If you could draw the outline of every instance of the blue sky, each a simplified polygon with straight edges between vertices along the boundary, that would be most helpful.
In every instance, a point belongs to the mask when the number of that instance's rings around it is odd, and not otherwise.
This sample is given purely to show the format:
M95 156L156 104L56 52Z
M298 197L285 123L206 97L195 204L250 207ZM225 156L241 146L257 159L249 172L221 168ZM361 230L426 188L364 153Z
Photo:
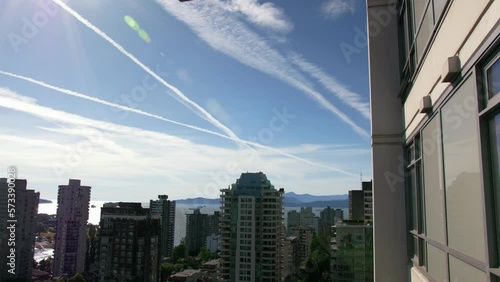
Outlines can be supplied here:
M81 179L83 185L92 185L92 198L96 200L147 200L161 193L176 199L191 197L218 197L219 189L235 182L242 171L263 171L275 186L298 193L323 194L341 194L360 187L360 171L366 180L371 179L371 170L367 49L355 43L366 29L364 0L326 0L318 1L206 0L181 3L173 0L143 1L75 0L57 1L41 0L19 1L9 0L0 2L0 147L0 167L17 166L20 178L26 178L30 188L41 192L41 198L56 198L58 185L66 184L69 178ZM123 19L128 15L149 35L150 41L143 40ZM341 44L360 47L347 56Z

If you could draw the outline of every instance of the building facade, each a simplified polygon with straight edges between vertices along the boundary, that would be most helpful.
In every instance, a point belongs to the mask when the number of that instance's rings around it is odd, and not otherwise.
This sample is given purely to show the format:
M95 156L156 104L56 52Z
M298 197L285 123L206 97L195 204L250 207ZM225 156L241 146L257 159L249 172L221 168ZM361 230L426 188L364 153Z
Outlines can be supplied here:
M150 200L150 212L153 217L158 216L160 217L161 231L160 250L161 260L171 258L174 246L175 224L175 212L176 202L169 200L167 195L158 195L158 200Z
M145 282L154 281L158 281L160 273L160 266L161 219L159 215L150 213L150 209L142 208L141 203L106 203L101 209L101 215L99 236L98 261L98 281L140 281Z
M284 189L276 190L263 172L257 173L242 173L241 177L233 184L229 188L221 190L222 207L220 237L220 274L219 281L230 281L279 282L281 274L281 255L282 241L284 237L283 208L283 199Z
M290 235L293 228L294 228L300 225L301 223L301 218L300 213L295 210L291 210L287 212L287 234Z
M33 254L35 239L36 223L36 218L38 210L39 193L32 190L27 189L27 181L23 179L15 179L0 178L0 264L0 281L9 281L10 278L14 281L31 281L33 262ZM13 183L15 192L9 193L9 183ZM13 198L16 201L8 201ZM11 251L14 247L14 252Z
M349 220L364 220L364 194L362 190L352 190L348 192L349 202Z
M368 222L372 222L373 220L373 202L372 181L363 181L362 184L363 197L364 215L364 220Z
M407 0L367 0L367 16L368 20L373 174L374 269L376 281L421 281L498 281L500 277L499 219L500 179L499 175L500 129L500 86L499 36L500 0L429 0L425 1Z
M371 225L357 224L348 223L336 225L332 228L333 233L332 242L331 269L331 275L332 281L339 282L367 282L374 281L373 266L373 229Z
M311 251L311 244L314 237L314 229L310 227L303 226L299 226L292 229L292 236L296 238L297 240L297 256L299 260L301 263L306 260L309 256Z
M188 255L193 256L197 256L201 248L206 246L206 240L209 235L209 218L208 214L203 214L200 212L200 208L194 208L192 214L186 214L186 250Z
M332 226L343 221L343 210L341 209L333 209L330 207L328 207L320 211L320 226L319 235L322 236L326 236L330 237L331 235Z
M81 180L70 179L68 185L59 185L58 194L57 220L54 251L53 276L57 277L66 274L71 277L77 273L81 273L85 271L86 236L89 209L91 186L81 186Z
M292 281L298 278L300 270L300 265L301 261L299 255L299 251L298 238L294 236L289 236L284 239L283 251L283 264L281 277L283 281Z

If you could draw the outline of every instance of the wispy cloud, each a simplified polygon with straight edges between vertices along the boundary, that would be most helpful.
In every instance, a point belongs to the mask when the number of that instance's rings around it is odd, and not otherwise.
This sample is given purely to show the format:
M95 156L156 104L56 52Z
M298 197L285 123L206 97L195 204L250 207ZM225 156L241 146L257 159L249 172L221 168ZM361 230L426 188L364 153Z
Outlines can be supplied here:
M347 175L354 176L355 174L333 166L314 162L283 151L269 146L224 135L219 133L195 126L179 122L146 112L132 108L116 104L80 93L70 90L50 85L44 82L2 71L0 73L6 75L24 80L69 95L81 98L101 104L153 118L185 127L234 141L243 145L266 150L282 156L290 158L313 166ZM51 120L61 120L57 117L62 113L48 108L38 108L38 113L33 113L33 107L41 107L36 105L36 100L15 93L5 88L0 88L0 105L9 108L33 114L41 118ZM110 124L104 123L100 128L104 128ZM87 119L85 126L92 126Z
M229 174L231 178L223 181L220 187L232 183L241 171L266 171L283 177L292 184L294 179L299 180L299 174L319 173L317 165L305 166L304 163L315 163L287 153L278 153L279 149L270 149L258 148L258 154L264 158L249 158L247 150L224 148L196 143L182 138L163 133L96 120L38 105L35 101L4 88L0 88L0 106L12 110L32 116L53 121L64 126L55 128L48 126L16 127L15 135L0 133L0 140L4 149L0 165L4 165L15 161L24 171L45 170L43 175L55 175L50 164L59 162L66 166L68 152L78 151L79 141L86 140L88 131L99 131L106 137L93 145L87 154L79 155L81 162L76 166L71 166L65 177L84 177L89 183L99 179L99 184L122 185L108 181L111 174L117 181L127 179L137 186L141 180L158 181L158 177L167 177L173 179L175 183L169 183L169 187L186 187L183 196L201 196L195 193L210 193L196 188L212 180L216 172L226 172L229 163L237 163L237 168ZM312 149L321 155L322 146ZM99 193L101 198L107 192L100 188ZM218 190L213 193L205 196L217 197ZM356 174L348 174L348 179L355 179ZM329 171L328 165L323 166L324 171ZM189 183L183 182L182 179L190 179ZM155 193L164 187L158 187ZM343 174L336 177L343 178Z
M363 101L362 97L358 94L351 91L341 84L335 78L328 74L324 71L318 66L307 61L303 57L296 53L291 53L290 58L293 63L298 66L303 71L307 73L313 77L327 89L334 94L341 100L348 105L354 109L360 112L363 117L370 119L370 112L369 103Z
M225 3L217 0L195 1L189 5L180 5L176 1L164 0L157 0L164 8L168 12L187 25L202 39L213 48L233 58L241 63L277 78L296 88L311 98L321 106L338 117L352 128L355 132L364 137L369 137L368 132L357 124L347 115L329 101L313 87L311 82L306 79L279 51L271 47L266 40L248 28L246 24L241 21L233 13L229 13L224 7Z
M234 0L230 1L226 1L224 6L227 10L235 12L239 12L246 16L247 20L259 26L282 32L290 32L293 28L293 24L288 20L283 11L283 10L277 7L272 3L268 2L264 3L259 3L259 0Z
M334 19L338 18L344 14L349 13L349 11L352 15L355 11L355 0L327 0L327 1L323 3L321 9L324 15L325 15L329 18Z
M116 42L105 33L71 8L61 0L52 0L58 5L74 17L83 24L105 40L107 41L120 52L130 59L137 65L162 84L170 90L180 99L192 107L208 121L221 130L229 136L235 139L239 139L234 132L212 116L210 113L189 98L177 88L167 82L145 65L122 46Z

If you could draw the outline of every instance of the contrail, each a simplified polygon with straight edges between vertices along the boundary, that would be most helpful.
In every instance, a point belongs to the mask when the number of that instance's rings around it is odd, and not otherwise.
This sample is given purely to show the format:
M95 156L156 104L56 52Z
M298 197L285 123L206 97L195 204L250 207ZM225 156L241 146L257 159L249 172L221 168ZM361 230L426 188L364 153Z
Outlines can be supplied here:
M229 136L235 139L239 139L235 133L215 118L207 111L195 102L191 100L185 95L177 88L167 82L154 72L150 69L134 56L130 53L122 46L116 42L105 33L82 16L68 6L60 0L53 0L54 2L70 14L87 27L93 31L98 35L107 41L123 54L135 63L162 84L168 88L172 91L183 101L192 106L200 112L204 117L208 121L220 129L224 132Z
M115 108L145 116L164 121L216 136L254 147L268 150L277 154L297 160L307 164L351 176L358 177L358 175L338 168L321 164L287 153L275 148L254 142L243 140L237 137L232 137L213 131L199 127L169 119L158 115L114 103L67 89L51 85L35 79L0 70L0 74L19 79L53 90L57 91L61 93L80 98Z

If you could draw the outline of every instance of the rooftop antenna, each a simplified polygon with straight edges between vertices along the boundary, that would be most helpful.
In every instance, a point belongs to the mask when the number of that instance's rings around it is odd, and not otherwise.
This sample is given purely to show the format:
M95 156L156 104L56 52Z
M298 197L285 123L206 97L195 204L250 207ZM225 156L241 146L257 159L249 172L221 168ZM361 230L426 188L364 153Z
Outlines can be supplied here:
M361 186L363 181L362 178L362 170L360 170L360 180Z

